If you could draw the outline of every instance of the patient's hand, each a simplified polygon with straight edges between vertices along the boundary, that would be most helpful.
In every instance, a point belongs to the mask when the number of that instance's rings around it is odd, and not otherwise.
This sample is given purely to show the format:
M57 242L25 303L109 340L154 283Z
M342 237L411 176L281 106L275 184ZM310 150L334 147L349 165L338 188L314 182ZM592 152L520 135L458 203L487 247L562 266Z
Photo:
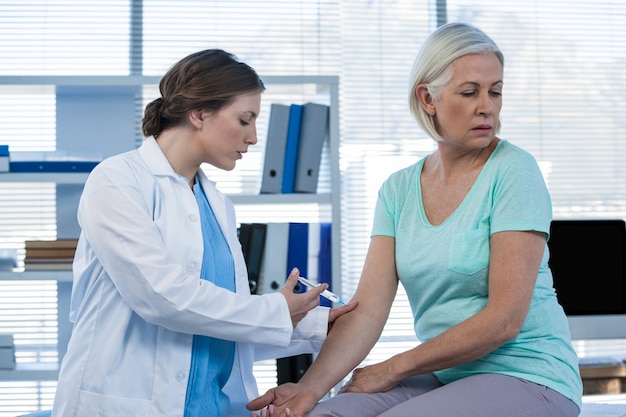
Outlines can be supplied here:
M302 417L316 405L319 399L317 394L313 391L299 384L290 383L286 383L268 391L263 395L255 399L248 403L247 408L252 411L261 409L260 414L251 414L255 417Z
M337 319L343 315L350 312L355 309L358 304L357 301L352 300L347 304L339 307L331 308L329 311L328 328L328 332L330 332L331 328L335 321Z

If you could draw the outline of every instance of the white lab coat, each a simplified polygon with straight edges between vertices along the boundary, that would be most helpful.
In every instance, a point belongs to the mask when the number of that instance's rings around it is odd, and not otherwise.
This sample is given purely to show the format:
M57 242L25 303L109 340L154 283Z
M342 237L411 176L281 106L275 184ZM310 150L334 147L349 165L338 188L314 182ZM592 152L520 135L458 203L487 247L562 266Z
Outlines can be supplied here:
M310 312L294 332L286 301L280 292L256 297L249 294L247 271L236 232L235 212L232 203L201 173L201 182L234 258L236 281L236 294L199 278L203 247L198 206L186 180L174 172L154 139L149 138L136 150L109 158L98 165L87 180L78 211L81 233L74 263L74 280L69 319L75 323L67 352L62 363L53 410L53 417L173 417L182 416L191 357L193 333L238 341L232 373L224 390L231 400L231 416L250 416L244 405L258 394L252 371L252 361L317 351L326 336L328 309L321 307Z

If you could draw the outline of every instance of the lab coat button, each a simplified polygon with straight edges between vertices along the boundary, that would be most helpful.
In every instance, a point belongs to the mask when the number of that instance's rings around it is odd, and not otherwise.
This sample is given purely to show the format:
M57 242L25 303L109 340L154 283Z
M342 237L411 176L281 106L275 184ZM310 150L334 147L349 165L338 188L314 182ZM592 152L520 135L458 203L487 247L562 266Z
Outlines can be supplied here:
M193 272L197 270L197 263L195 262L190 262L188 265L188 270L189 272Z
M185 372L181 371L180 371L178 372L177 372L175 377L177 382L181 382L185 380L186 376Z
M198 221L198 217L194 214L189 214L188 217L189 220L193 222L197 222Z

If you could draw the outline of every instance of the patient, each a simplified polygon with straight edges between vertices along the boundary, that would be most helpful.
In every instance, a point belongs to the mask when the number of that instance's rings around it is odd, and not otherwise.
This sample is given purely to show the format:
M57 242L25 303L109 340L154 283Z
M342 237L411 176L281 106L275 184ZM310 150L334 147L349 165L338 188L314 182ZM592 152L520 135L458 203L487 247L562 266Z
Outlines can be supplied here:
M420 127L436 141L436 150L411 166L390 175L379 191L369 249L355 297L358 308L336 321L315 362L297 384L284 384L247 404L250 410L260 410L260 416L391 416L577 417L580 409L582 386L565 314L556 297L548 262L547 241L551 219L551 199L535 159L527 152L498 136L503 95L503 56L497 45L482 31L468 24L452 23L438 28L425 40L412 68L409 90L409 106ZM412 308L415 332L421 343L380 363L356 369L338 395L319 403L320 399L361 363L380 336L400 281L404 287Z

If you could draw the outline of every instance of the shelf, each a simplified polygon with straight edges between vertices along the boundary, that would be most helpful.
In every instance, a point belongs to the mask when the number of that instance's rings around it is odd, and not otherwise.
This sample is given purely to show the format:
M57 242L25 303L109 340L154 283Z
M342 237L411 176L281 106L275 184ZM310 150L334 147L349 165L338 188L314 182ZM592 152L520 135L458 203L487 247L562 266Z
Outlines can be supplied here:
M234 204L305 204L309 203L314 204L330 204L332 200L331 194L303 194L296 193L292 194L265 194L255 195L229 194L228 197L232 200Z
M329 204L333 201L330 193L315 194L301 193L294 193L292 194L262 194L258 195L248 194L230 194L228 195L235 204L304 204L308 203L317 204ZM0 173L0 182L34 182L64 184L83 184L90 173L65 173L51 172L15 173L7 172L5 173Z
M110 119L123 119L124 123L116 123L99 130L97 136L105 139L93 140L103 155L118 154L119 150L129 148L126 139L111 142L108 138L134 138L137 120L127 112L121 112L131 102L144 95L141 89L157 87L162 76L140 76L130 75L108 76L0 76L0 89L26 86L22 90L28 92L41 89L47 95L56 95L57 139L57 144L67 150L84 142L82 132L100 121L101 110L95 118L90 110L105 107ZM301 208L293 205L300 205L305 216L309 210L332 221L332 272L334 291L341 294L341 228L339 146L339 76L314 76L271 75L261 77L268 90L276 86L276 97L289 97L300 94L303 100L322 100L330 106L329 122L329 161L330 187L323 186L324 193L264 194L226 194L236 206L242 206L242 212L255 212L258 206L266 205L273 211L275 206L284 206L287 217ZM32 183L69 185L56 190L64 195L57 199L57 225L65 236L75 232L75 224L65 220L68 214L75 216L67 209L73 204L79 204L73 185L83 185L89 176L89 172L0 172L0 183ZM47 281L58 283L58 318L69 317L69 311L73 273L69 270L16 270L10 271L0 271L0 281L26 282ZM19 364L15 370L0 370L0 381L56 381L58 377L58 364ZM58 340L58 357L62 360L70 336L72 325L66 319L59 319ZM244 188L249 192L254 193L254 188ZM85 127L77 129L76 122Z
M0 271L0 281L6 281L10 280L17 281L49 280L52 280L60 282L73 282L72 270L49 270L41 271Z
M89 174L90 173L79 173L69 172L65 173L53 172L38 172L28 173L4 172L0 174L0 182L39 182L46 183L69 184L83 184L86 180Z
M14 370L0 370L0 381L56 381L58 378L58 363L51 363L49 364L18 364Z
M0 76L0 85L48 85L78 87L83 86L87 87L94 86L126 86L149 85L158 85L162 76L135 76L131 75L109 76L43 76ZM334 76L313 76L269 75L260 77L266 85L314 84L334 86L338 84L338 77Z
M132 86L148 84L158 84L161 77L141 76L132 76L127 76L0 76L0 85L42 85L69 86L73 87L78 86L83 86L87 87L94 86Z

